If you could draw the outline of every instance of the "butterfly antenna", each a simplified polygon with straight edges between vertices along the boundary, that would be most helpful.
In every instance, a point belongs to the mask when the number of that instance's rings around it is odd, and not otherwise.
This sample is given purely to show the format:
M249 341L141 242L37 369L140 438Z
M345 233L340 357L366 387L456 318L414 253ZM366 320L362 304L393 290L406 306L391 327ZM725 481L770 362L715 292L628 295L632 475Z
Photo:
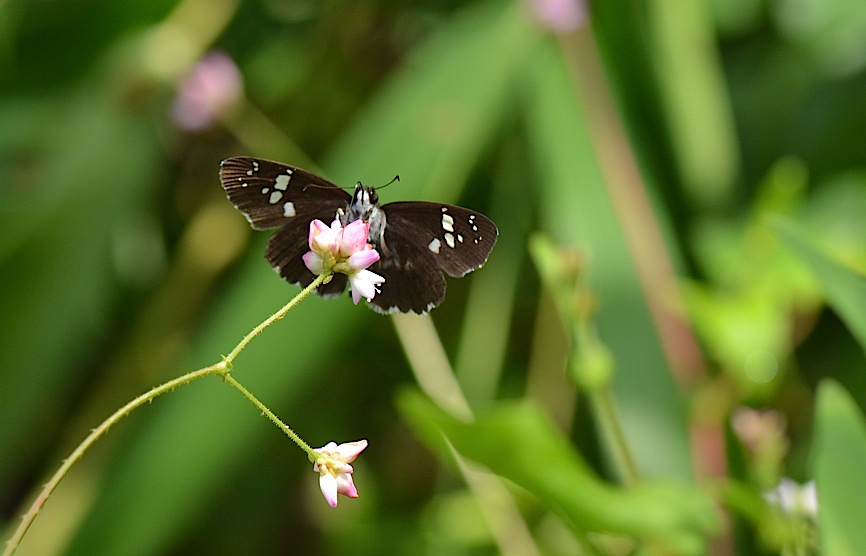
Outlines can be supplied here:
M385 184L381 186L376 187L373 189L379 190L384 188L390 185L396 181L400 181L400 175L396 175L392 180ZM315 184L309 184L305 187L305 191L308 188L313 188L317 187L322 188L327 188L328 186L319 185ZM347 192L351 192L353 188L351 187L339 187ZM363 185L361 181L357 182L355 187Z
M315 188L322 189L329 189L331 186L319 184L312 183L308 183L304 185L303 191L307 191L305 190ZM340 187L340 189L346 190L350 189L345 187Z
M385 184L376 188L376 190L378 190L383 189L392 184L395 182L399 182L400 181L400 177L399 175L395 175L395 176L392 180Z

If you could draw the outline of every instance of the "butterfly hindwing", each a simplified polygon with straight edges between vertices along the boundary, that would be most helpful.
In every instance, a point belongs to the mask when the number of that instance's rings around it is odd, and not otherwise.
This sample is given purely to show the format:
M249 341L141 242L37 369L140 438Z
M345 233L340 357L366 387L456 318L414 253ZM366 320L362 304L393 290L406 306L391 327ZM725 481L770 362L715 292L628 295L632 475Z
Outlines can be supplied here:
M386 282L380 286L379 293L369 302L373 308L381 313L406 312L425 313L440 303L444 299L446 288L445 280L435 258L424 248L411 242L397 241L389 226L385 233L385 240L390 247L389 256L382 256L379 261L371 266L369 270L384 277Z

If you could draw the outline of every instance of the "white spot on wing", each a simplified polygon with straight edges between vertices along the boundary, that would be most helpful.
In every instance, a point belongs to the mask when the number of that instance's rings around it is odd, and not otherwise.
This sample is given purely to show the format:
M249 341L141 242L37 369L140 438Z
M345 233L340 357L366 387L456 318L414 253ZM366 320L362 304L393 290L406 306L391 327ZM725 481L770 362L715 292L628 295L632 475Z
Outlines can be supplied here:
M275 180L275 184L274 186L276 190L286 191L288 187L290 179L290 175L284 175L280 174L282 175L277 176Z
M277 190L273 192L272 192L269 199L269 203L272 204L277 204L281 199L283 195L282 191Z
M445 231L450 232L454 232L454 226L453 228L454 220L450 215L443 211L442 220L442 227Z
M286 217L290 218L296 216L295 208L292 202L286 202L283 206L284 209L283 214Z
M453 234L445 232L447 233L444 234L444 238L448 246L453 249L455 246L455 240Z
M264 195L269 193L270 189L268 187L264 187L261 189L261 193Z
M432 252L436 254L439 254L441 243L438 238L434 238L428 245L428 249Z

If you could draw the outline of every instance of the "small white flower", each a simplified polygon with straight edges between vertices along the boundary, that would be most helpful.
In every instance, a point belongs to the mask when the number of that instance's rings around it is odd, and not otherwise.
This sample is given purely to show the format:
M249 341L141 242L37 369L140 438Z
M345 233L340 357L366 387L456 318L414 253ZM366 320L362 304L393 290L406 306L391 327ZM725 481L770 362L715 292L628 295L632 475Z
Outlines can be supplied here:
M819 504L815 482L810 481L802 485L791 479L783 477L775 489L764 494L765 500L781 509L787 514L805 516L813 519L817 518Z
M386 281L382 276L367 270L362 270L349 276L353 302L357 305L362 297L370 301L379 292L378 287Z
M338 445L334 442L330 442L321 448L313 450L321 455L315 460L313 470L320 474L320 488L325 499L331 507L336 507L338 502L338 494L357 499L358 493L353 481L352 474L354 470L350 464L368 445L367 440L361 440Z

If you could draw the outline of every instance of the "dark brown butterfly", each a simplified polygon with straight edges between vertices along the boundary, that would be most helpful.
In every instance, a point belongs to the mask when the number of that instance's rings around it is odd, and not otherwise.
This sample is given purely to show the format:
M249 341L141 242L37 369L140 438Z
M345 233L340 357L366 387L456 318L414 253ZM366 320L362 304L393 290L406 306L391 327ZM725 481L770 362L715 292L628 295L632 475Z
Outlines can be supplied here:
M308 240L310 222L316 218L328 224L338 218L343 226L360 218L370 224L368 241L380 254L380 260L368 269L386 278L380 292L370 302L378 312L410 312L425 313L444 300L446 285L442 272L458 278L484 265L497 239L497 226L484 215L458 206L429 202L394 202L379 206L376 190L358 183L352 195L325 179L299 168L272 161L247 157L234 157L221 162L220 179L230 201L246 216L255 230L280 228L267 243L266 258L285 280L303 286L309 285L316 277L302 262L302 255L309 251ZM339 295L346 288L346 275L336 274L330 282L319 287L316 292L325 296Z

